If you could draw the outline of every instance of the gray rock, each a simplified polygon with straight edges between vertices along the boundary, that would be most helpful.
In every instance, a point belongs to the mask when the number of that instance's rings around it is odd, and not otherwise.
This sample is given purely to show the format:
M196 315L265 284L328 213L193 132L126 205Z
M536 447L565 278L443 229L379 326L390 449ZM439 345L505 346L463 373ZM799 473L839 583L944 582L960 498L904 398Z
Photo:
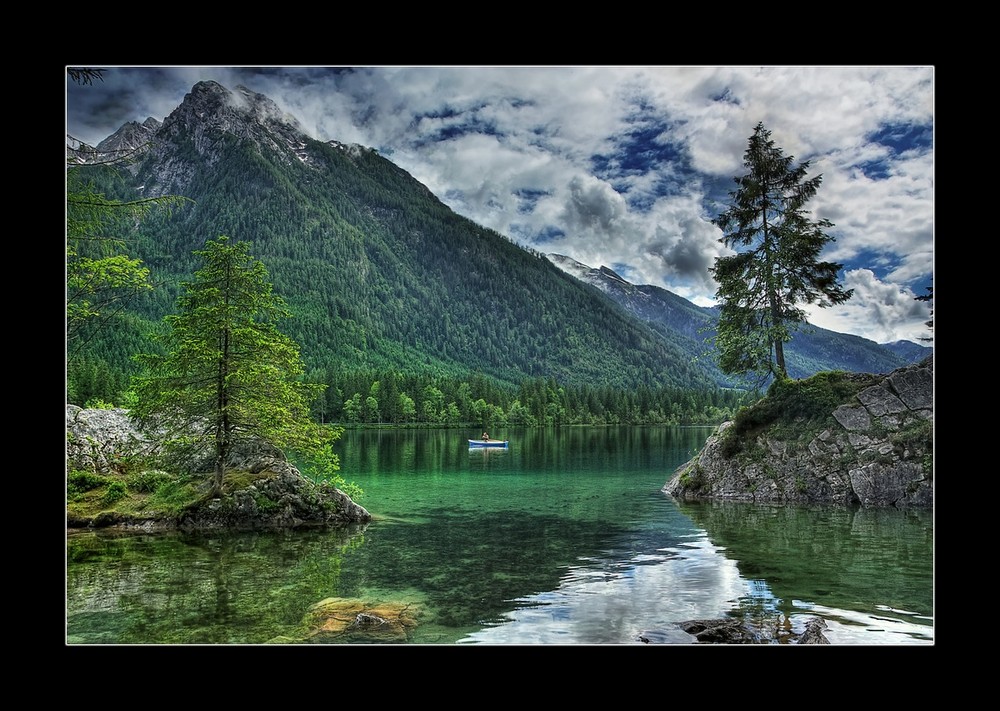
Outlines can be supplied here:
M680 629L693 637L697 644L831 644L822 632L827 628L825 622L819 618L812 618L807 621L803 633L798 633L780 628L776 625L755 624L735 618L717 618L692 620L679 623ZM648 631L641 640L648 643L655 643L659 640Z
M919 366L894 371L888 378L889 383L900 399L909 409L914 410L924 408L933 410L933 373L932 368Z
M887 388L882 386L874 386L865 389L858 393L857 398L864 406L870 415L877 417L888 414L903 412L907 409L906 405Z
M781 428L788 439L767 428L754 435L735 453L723 447L731 422L725 423L708 439L699 454L677 469L662 490L680 500L724 500L775 503L826 504L872 507L933 507L933 357L919 364L892 372L859 392L857 396L831 410L832 425L824 427L807 443L787 424ZM879 376L865 376L871 381Z
M842 405L833 411L833 416L846 430L858 432L867 431L871 426L872 421L868 411L864 406Z

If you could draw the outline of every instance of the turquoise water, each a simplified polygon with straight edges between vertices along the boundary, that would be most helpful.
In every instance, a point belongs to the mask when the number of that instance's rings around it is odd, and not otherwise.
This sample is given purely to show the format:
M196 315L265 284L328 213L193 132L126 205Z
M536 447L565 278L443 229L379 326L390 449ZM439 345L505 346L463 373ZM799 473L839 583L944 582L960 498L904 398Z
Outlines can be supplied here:
M676 503L660 491L673 471L701 447L711 428L644 427L490 432L511 442L508 450L468 448L465 430L348 431L338 444L342 475L366 490L361 502L376 518L371 524L344 531L298 531L277 533L117 535L89 532L67 536L67 641L71 644L570 644L577 645L640 644L644 634L666 643L690 644L678 621L740 613L799 631L809 616L824 617L833 644L929 644L933 642L933 522L931 513ZM309 611L320 603L357 609L401 611L407 625L377 630L356 624L344 629Z

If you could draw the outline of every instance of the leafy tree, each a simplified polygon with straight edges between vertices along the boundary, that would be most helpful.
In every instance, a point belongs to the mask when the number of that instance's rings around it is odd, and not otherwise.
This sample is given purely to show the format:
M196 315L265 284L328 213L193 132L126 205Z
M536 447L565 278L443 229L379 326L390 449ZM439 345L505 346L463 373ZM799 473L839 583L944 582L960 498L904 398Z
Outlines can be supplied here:
M734 178L738 188L730 193L732 201L728 209L713 221L724 233L720 241L730 248L746 248L734 255L717 258L711 270L719 286L716 295L721 307L716 339L720 368L728 374L769 373L787 379L783 344L791 339L793 327L805 320L805 313L797 304L814 303L822 307L843 303L851 297L854 290L844 290L836 281L842 264L818 261L821 250L834 239L824 231L834 226L828 219L812 220L804 207L821 185L822 175L806 179L809 161L793 166L793 156L785 156L770 138L771 132L758 123L743 158L748 174Z
M248 244L221 236L194 253L205 262L190 282L184 283L177 303L179 314L165 316L166 331L161 337L166 355L140 355L148 373L136 379L137 402L132 414L146 427L162 428L172 443L211 449L215 463L212 495L221 494L228 457L237 445L260 440L310 456L315 454L340 433L310 420L310 403L326 386L302 382L304 368L297 344L277 330L276 321L290 315L282 298L274 294L264 264L250 255Z
M360 393L355 392L352 397L343 403L343 412L348 422L360 422L361 414Z
M71 390L82 366L82 354L87 343L101 334L107 324L133 304L137 296L152 289L148 269L141 260L126 254L127 244L135 234L136 228L151 210L156 207L173 208L186 200L176 195L133 200L113 200L95 187L91 177L100 174L114 174L120 166L128 164L144 147L130 151L100 151L84 144L71 136L67 137L66 208L66 328L68 377L68 386ZM103 69L68 67L67 72L72 81L89 86L96 79L103 81Z
M84 324L95 320L105 320L116 313L135 296L152 288L149 282L149 271L142 262L123 253L126 241L123 235L156 204L155 200L124 202L109 199L94 189L79 173L79 166L69 165L67 171L66 247L66 300L67 340L73 345Z

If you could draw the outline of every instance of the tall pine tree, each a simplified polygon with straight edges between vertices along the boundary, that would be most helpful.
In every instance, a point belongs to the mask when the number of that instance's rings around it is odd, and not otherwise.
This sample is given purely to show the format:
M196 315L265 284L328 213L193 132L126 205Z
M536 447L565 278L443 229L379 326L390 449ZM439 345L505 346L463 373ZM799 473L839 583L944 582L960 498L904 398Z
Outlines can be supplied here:
M179 313L165 317L168 328L162 339L166 355L141 355L147 373L136 380L137 405L131 411L144 427L161 429L172 443L212 449L215 461L211 495L221 495L229 455L239 444L263 440L275 446L307 454L319 452L339 433L314 422L310 416L310 403L326 386L302 382L304 367L297 344L277 330L277 321L290 315L282 298L274 294L264 264L250 255L248 244L220 236L195 253L205 264L183 288L177 304Z
M805 205L816 195L823 176L806 177L810 161L793 166L793 156L785 156L770 138L771 134L760 122L749 140L744 160L748 173L734 179L738 187L730 193L732 205L713 222L724 232L720 241L738 253L717 258L711 270L719 286L716 295L721 307L716 339L720 368L728 374L769 373L781 378L788 377L782 345L791 339L793 329L807 316L798 304L815 303L822 307L843 303L851 297L854 290L844 290L837 282L841 264L819 261L819 254L834 238L824 232L834 225L826 219L812 220Z

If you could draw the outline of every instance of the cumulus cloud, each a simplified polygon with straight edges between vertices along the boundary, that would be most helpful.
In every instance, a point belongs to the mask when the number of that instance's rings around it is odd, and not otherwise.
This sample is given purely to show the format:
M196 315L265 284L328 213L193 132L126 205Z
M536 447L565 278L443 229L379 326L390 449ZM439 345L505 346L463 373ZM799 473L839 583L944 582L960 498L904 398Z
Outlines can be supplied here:
M916 300L917 296L927 294L923 286L916 293L908 288L879 280L870 269L856 269L845 273L844 286L854 290L852 298L843 305L824 309L812 307L808 309L810 322L821 327L841 332L858 334L880 343L892 342L898 340L910 340L916 342L931 335L926 323L930 318L931 303Z

